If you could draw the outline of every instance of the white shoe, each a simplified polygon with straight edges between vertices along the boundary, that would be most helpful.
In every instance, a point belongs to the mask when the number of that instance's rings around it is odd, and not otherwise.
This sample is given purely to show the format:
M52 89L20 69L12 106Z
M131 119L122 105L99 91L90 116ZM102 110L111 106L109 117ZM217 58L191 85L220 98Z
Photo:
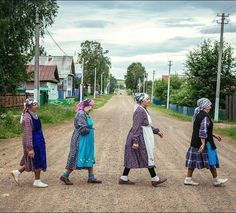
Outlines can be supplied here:
M220 178L217 178L217 179L213 181L213 185L216 186L222 185L223 184L227 182L229 180L225 178L224 179Z
M190 178L185 178L184 183L186 185L198 186L200 184L194 181Z
M21 173L17 170L13 170L12 172L11 170L11 175L12 175L16 183L19 184L19 180L20 176Z
M40 188L44 188L48 187L48 185L44 183L40 180L35 180L33 184L33 187Z

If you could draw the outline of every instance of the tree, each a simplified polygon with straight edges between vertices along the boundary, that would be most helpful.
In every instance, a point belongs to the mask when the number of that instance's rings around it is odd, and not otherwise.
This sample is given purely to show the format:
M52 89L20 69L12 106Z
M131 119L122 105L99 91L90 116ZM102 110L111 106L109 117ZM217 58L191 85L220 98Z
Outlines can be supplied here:
M171 75L170 84L170 102L172 103L176 103L176 99L175 97L181 87L181 85L184 83L184 79L179 77L178 75ZM154 96L162 100L166 100L167 98L168 81L167 81L163 79L162 80L158 80L154 82Z
M189 52L185 65L187 69L186 73L188 77L188 83L189 89L192 94L188 101L192 106L196 106L196 100L202 97L206 97L210 99L214 104L215 100L216 84L217 74L218 58L219 42L213 42L210 40L205 40L199 47ZM233 50L229 44L225 43L224 44L222 59L221 81L220 100L220 106L223 107L224 103L225 96L235 91L236 80L235 71L236 64L233 55Z
M131 89L133 92L137 92L138 90L138 88L139 78L141 83L142 83L144 79L145 69L145 67L139 62L133 62L132 64L128 66L127 70L127 74L125 76L125 82L127 89Z
M28 76L26 72L26 64L31 60L32 56L32 50L34 47L35 23L35 17L36 5L39 9L40 25L40 33L42 37L44 35L44 31L47 26L51 25L54 21L54 17L56 16L58 7L56 1L52 0L24 0L20 1L12 0L1 0L0 3L0 77L0 93L15 92L15 89L24 82L25 82Z
M94 85L95 69L96 67L96 76L97 74L96 80L97 84L96 85L98 90L100 89L101 75L103 72L103 79L108 78L109 72L110 66L111 68L111 64L110 59L105 55L110 51L106 50L104 51L100 43L96 41L90 41L86 40L85 42L81 43L81 51L78 55L79 57L79 61L80 65L84 60L84 82L91 85L92 86Z
M114 93L115 90L117 85L117 79L113 76L111 74L110 79L110 93Z

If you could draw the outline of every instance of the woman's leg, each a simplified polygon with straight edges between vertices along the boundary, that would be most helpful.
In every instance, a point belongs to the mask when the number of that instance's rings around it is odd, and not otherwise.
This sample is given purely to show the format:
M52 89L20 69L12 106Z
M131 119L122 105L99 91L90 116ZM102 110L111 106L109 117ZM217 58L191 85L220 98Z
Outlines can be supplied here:
M217 172L216 168L211 168L210 171L214 179L215 178L217 177Z
M18 182L19 184L19 180L21 173L23 173L25 170L25 166L22 166L20 169L11 171L11 173L13 177L17 184Z
M96 179L93 172L93 167L89 168L88 169L88 183L102 183L102 181Z
M61 182L62 181L67 185L73 185L73 184L69 179L69 175L72 173L73 169L66 169L66 170L60 178Z
M194 171L194 168L188 168L187 175L187 176L184 181L184 184L187 185L191 185L196 186L200 184L192 180L192 176Z
M148 168L148 170L151 176L151 182L154 187L155 187L159 184L164 183L167 179L166 178L162 179L157 176L155 170L155 168Z
M193 178L192 177L194 171L194 168L188 168L187 175L187 177Z
M48 187L48 185L42 182L40 179L41 170L40 169L36 169L34 173L35 173L35 180L33 184L34 187L43 188Z
M130 171L130 168L125 167L122 175L119 179L119 184L127 184L131 185L136 184L128 179L128 175Z

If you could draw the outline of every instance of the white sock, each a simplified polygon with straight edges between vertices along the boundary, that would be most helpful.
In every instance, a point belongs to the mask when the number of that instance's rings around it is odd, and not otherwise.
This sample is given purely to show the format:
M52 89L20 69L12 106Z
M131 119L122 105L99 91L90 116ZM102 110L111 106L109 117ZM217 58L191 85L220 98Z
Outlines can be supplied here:
M156 176L152 178L151 177L151 181L159 181L161 179L157 176Z
M19 175L22 173L18 170L16 170L16 175L20 176Z
M128 176L121 176L120 179L122 179L124 181L128 181Z
M39 179L35 179L34 182L36 184L40 183L42 181Z
M188 181L192 180L192 177L186 177L185 179Z
M213 181L217 181L218 179L218 177L214 178L213 177Z

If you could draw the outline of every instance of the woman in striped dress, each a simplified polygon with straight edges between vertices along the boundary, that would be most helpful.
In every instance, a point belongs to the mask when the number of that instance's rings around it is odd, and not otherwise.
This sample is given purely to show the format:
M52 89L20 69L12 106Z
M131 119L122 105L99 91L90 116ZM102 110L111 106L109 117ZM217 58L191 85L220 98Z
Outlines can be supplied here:
M43 188L47 187L48 185L42 182L40 178L41 171L46 171L47 166L46 155L46 151L45 142L41 126L41 122L39 118L36 113L38 109L38 103L34 99L30 98L25 101L23 114L22 115L21 121L23 128L23 156L20 163L22 167L17 170L13 170L11 173L17 183L19 183L20 176L24 171L29 172L34 172L35 178L33 185L34 187Z
M154 150L154 134L159 135L162 139L163 133L159 129L151 126L152 122L147 108L150 102L149 96L144 93L140 93L136 98L138 105L133 115L133 124L131 129L128 134L125 147L124 164L124 170L122 175L119 180L119 184L135 184L127 178L130 170L130 169L147 168L150 174L151 178L151 183L155 188L159 184L163 183L168 179L164 178L162 179L155 173Z
M214 142L214 138L220 142L222 137L213 134L213 122L208 114L211 108L212 103L206 98L202 98L197 101L197 106L198 106L195 110L193 117L193 131L192 135L191 144L187 152L186 158L186 162L185 164L188 169L187 176L184 181L184 185L192 185L196 186L200 184L192 180L192 176L195 168L200 169L205 168L209 169L213 177L213 185L218 186L224 184L229 179L218 178L217 172L217 168L219 168L219 162L215 143Z

